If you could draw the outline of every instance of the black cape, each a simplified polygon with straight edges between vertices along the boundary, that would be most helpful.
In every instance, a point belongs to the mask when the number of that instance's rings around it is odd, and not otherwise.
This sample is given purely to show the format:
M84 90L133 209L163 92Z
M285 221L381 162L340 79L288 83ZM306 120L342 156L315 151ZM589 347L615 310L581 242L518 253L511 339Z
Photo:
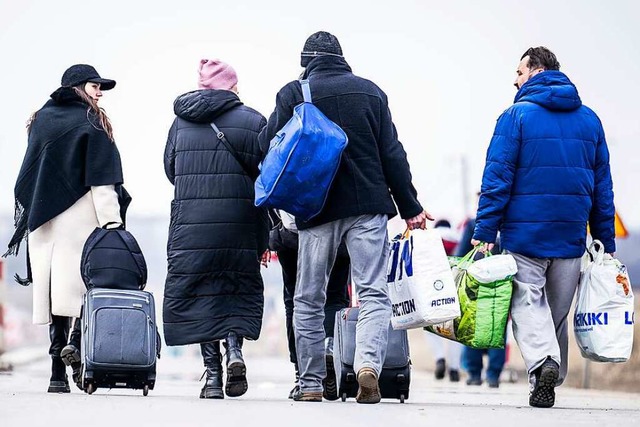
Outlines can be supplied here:
M92 113L88 112L88 107L71 88L60 88L51 95L51 99L37 112L30 128L27 150L14 188L15 202L15 232L4 255L17 255L21 241L27 237L29 231L33 231L69 208L90 190L91 186L116 185L125 210L130 199L122 187L123 179L120 155L115 143L111 141Z

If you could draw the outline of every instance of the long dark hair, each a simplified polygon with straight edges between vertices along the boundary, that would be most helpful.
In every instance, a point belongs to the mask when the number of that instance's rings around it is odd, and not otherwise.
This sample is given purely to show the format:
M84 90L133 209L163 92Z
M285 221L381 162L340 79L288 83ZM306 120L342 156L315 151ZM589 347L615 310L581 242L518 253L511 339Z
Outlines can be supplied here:
M90 115L97 116L97 121L102 131L103 129L112 142L114 141L112 125L104 109L98 106L97 102L87 94L84 88L85 83L72 87L75 93L80 97L82 101L88 105L87 114L87 118L93 126L96 121L91 119ZM27 132L30 132L31 126L36 117L37 112L33 112L26 122Z

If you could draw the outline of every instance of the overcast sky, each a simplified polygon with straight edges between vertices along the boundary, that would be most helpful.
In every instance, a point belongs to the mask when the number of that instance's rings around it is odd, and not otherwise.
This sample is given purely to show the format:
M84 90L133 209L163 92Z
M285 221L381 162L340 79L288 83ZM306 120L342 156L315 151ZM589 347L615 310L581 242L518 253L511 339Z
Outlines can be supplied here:
M148 1L0 0L0 183L0 213L13 211L13 187L26 147L25 121L55 90L66 67L76 63L92 63L103 77L115 79L119 84L100 101L112 120L123 161L126 186L134 198L131 214L168 214L173 190L163 173L163 151L173 114L172 103L177 95L196 88L197 68L200 58L219 58L233 65L238 73L241 100L268 116L273 109L276 91L300 74L299 54L307 36L320 29L335 33L354 72L375 82L387 93L399 136L406 149L421 203L434 215L458 221L464 217L461 157L466 156L469 194L479 189L485 154L498 115L513 102L515 71L522 53L530 46L546 45L556 53L564 71L576 85L584 103L594 109L603 121L610 149L616 205L627 225L640 227L640 203L636 202L640 177L639 137L640 61L639 5L636 1L378 1L210 1Z

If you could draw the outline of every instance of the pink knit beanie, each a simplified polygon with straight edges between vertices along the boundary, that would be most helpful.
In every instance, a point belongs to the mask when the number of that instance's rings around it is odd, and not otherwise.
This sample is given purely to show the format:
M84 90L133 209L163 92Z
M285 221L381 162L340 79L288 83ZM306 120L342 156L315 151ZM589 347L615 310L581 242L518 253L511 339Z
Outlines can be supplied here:
M199 89L220 89L229 90L237 84L238 80L235 70L229 65L219 60L215 59L213 60L203 59L200 61L199 72Z

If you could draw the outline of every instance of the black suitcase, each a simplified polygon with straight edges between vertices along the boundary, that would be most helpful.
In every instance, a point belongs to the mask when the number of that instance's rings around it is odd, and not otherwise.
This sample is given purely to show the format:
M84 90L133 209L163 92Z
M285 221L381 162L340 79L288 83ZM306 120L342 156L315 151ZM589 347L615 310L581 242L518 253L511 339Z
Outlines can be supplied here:
M342 309L336 316L334 339L334 364L339 395L344 403L348 397L356 397L358 386L353 366L355 354L355 345L356 325L359 311L357 307ZM382 398L399 399L402 404L409 397L410 375L410 362L408 336L406 330L393 330L389 324L389 336L386 356L380 376L379 381Z
M84 364L83 377L83 387L88 394L92 394L98 387L142 389L145 396L154 388L156 376L156 360L159 353L159 344L155 318L155 311L153 295L146 291L105 289L93 288L86 293L82 319L83 330L82 359Z

